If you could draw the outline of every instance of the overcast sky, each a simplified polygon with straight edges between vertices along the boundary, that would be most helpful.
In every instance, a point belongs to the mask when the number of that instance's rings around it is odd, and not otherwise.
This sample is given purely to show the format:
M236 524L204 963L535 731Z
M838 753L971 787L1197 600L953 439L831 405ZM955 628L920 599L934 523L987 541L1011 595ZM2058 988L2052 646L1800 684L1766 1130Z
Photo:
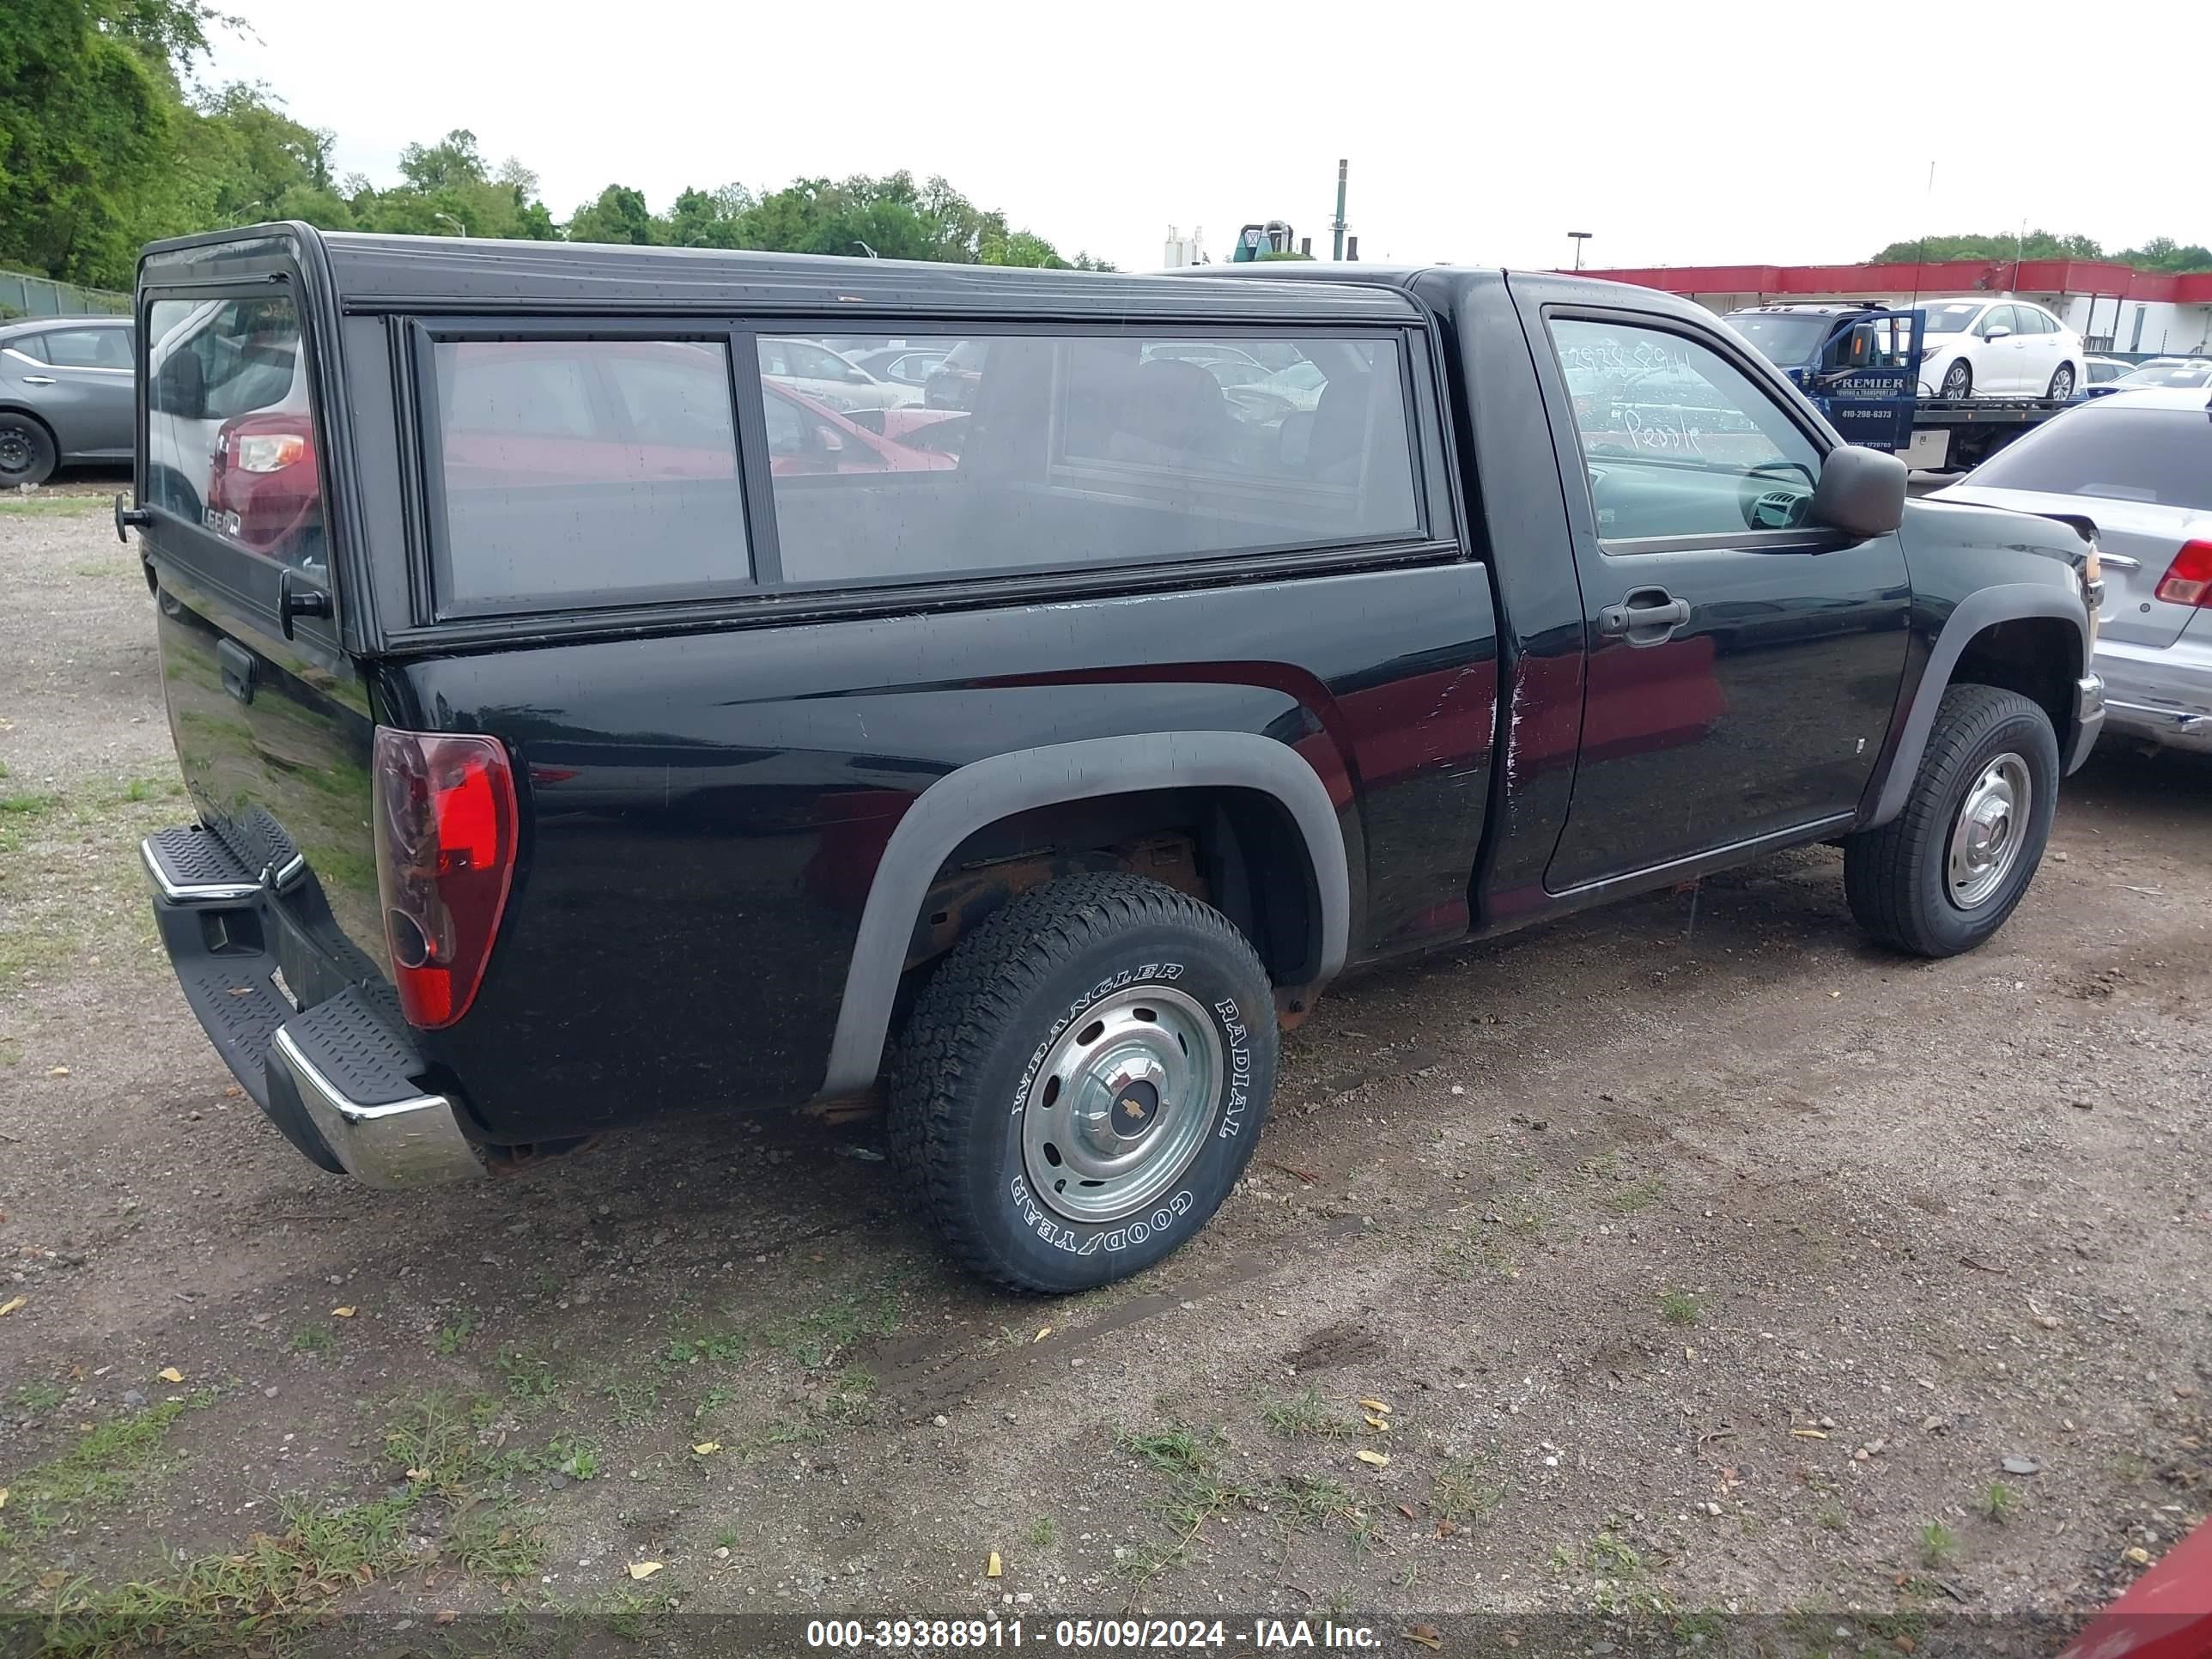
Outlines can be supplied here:
M222 36L205 77L264 81L300 120L337 132L337 167L390 183L403 145L467 126L492 161L514 155L540 173L546 204L562 219L611 181L639 187L659 211L686 185L778 186L798 176L939 172L975 201L1054 241L1139 270L1158 264L1167 226L1200 227L1217 260L1247 221L1285 218L1326 255L1338 156L1351 160L1348 218L1366 259L1551 265L1570 260L1569 229L1589 230L1589 264L1856 262L1891 240L1941 231L2081 230L2116 249L2160 234L2212 245L2206 106L2163 74L2212 61L2209 0L2111 0L2092 6L1910 9L1553 3L1538 6L1274 4L865 0L483 3L482 0L223 0L251 32Z

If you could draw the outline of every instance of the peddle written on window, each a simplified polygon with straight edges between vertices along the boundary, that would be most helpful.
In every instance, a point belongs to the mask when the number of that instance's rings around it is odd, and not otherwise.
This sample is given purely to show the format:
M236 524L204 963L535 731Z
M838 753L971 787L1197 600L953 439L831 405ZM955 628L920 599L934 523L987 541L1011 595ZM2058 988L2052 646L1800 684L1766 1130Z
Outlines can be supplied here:
M1819 451L1768 393L1711 347L1685 336L1626 324L1560 319L1552 327L1586 462L1601 536L1612 541L1799 528L1805 521L1820 465Z

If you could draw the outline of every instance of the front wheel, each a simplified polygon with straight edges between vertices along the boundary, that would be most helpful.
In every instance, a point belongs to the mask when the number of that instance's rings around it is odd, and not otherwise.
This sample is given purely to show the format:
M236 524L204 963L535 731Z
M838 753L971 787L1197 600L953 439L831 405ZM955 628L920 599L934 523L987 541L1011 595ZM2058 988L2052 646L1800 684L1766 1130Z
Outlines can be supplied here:
M2047 397L2053 400L2063 400L2072 398L2075 384L2075 374L2071 365L2062 365L2054 374L2047 392Z
M2051 721L2044 708L2018 693L1978 684L1957 684L1945 690L1905 808L1892 823L1848 838L1844 867L1847 898L1856 921L1876 939L1902 951L1929 957L1949 957L1974 948L1996 932L2027 890L2045 847L2055 805L2060 758Z
M1972 372L1970 365L1961 358L1954 362L1946 372L1942 385L1941 395L1944 399L1961 400L1971 397L1972 386Z
M1012 899L957 945L935 970L908 1018L894 1064L890 1132L893 1152L957 1258L981 1275L1018 1289L1063 1294L1105 1284L1149 1267L1194 1237L1223 1201L1253 1154L1272 1091L1277 1048L1271 985L1250 945L1218 911L1184 894L1140 877L1106 872L1052 881Z

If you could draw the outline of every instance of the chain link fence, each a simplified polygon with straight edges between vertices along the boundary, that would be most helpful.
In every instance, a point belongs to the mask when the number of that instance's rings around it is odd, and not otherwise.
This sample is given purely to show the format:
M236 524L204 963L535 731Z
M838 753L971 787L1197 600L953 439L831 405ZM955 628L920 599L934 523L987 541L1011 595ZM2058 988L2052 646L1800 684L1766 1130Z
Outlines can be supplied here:
M0 267L0 319L130 313L132 297L126 293L87 288Z

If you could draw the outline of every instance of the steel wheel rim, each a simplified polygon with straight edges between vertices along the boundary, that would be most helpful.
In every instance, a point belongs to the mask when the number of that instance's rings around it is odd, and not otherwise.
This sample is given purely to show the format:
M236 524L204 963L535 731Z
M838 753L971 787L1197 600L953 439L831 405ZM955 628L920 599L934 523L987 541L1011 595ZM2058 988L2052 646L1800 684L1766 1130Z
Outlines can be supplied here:
M1032 1079L1023 1108L1022 1142L1026 1179L1036 1199L1069 1221L1103 1225L1151 1208L1187 1172L1212 1130L1224 1073L1221 1039L1208 1011L1184 993L1158 984L1116 990L1075 1017L1053 1042Z
M2001 888L2019 862L2033 796L2027 763L2017 753L2007 752L1988 762L1968 792L1954 820L1948 851L1946 881L1949 899L1960 909L1972 909L1989 901Z
M1944 396L1956 398L1966 396L1971 383L1968 372L1964 364L1955 364L1946 374L1944 385Z
M28 434L18 428L0 428L0 473L12 473L27 471L33 459L33 448Z

